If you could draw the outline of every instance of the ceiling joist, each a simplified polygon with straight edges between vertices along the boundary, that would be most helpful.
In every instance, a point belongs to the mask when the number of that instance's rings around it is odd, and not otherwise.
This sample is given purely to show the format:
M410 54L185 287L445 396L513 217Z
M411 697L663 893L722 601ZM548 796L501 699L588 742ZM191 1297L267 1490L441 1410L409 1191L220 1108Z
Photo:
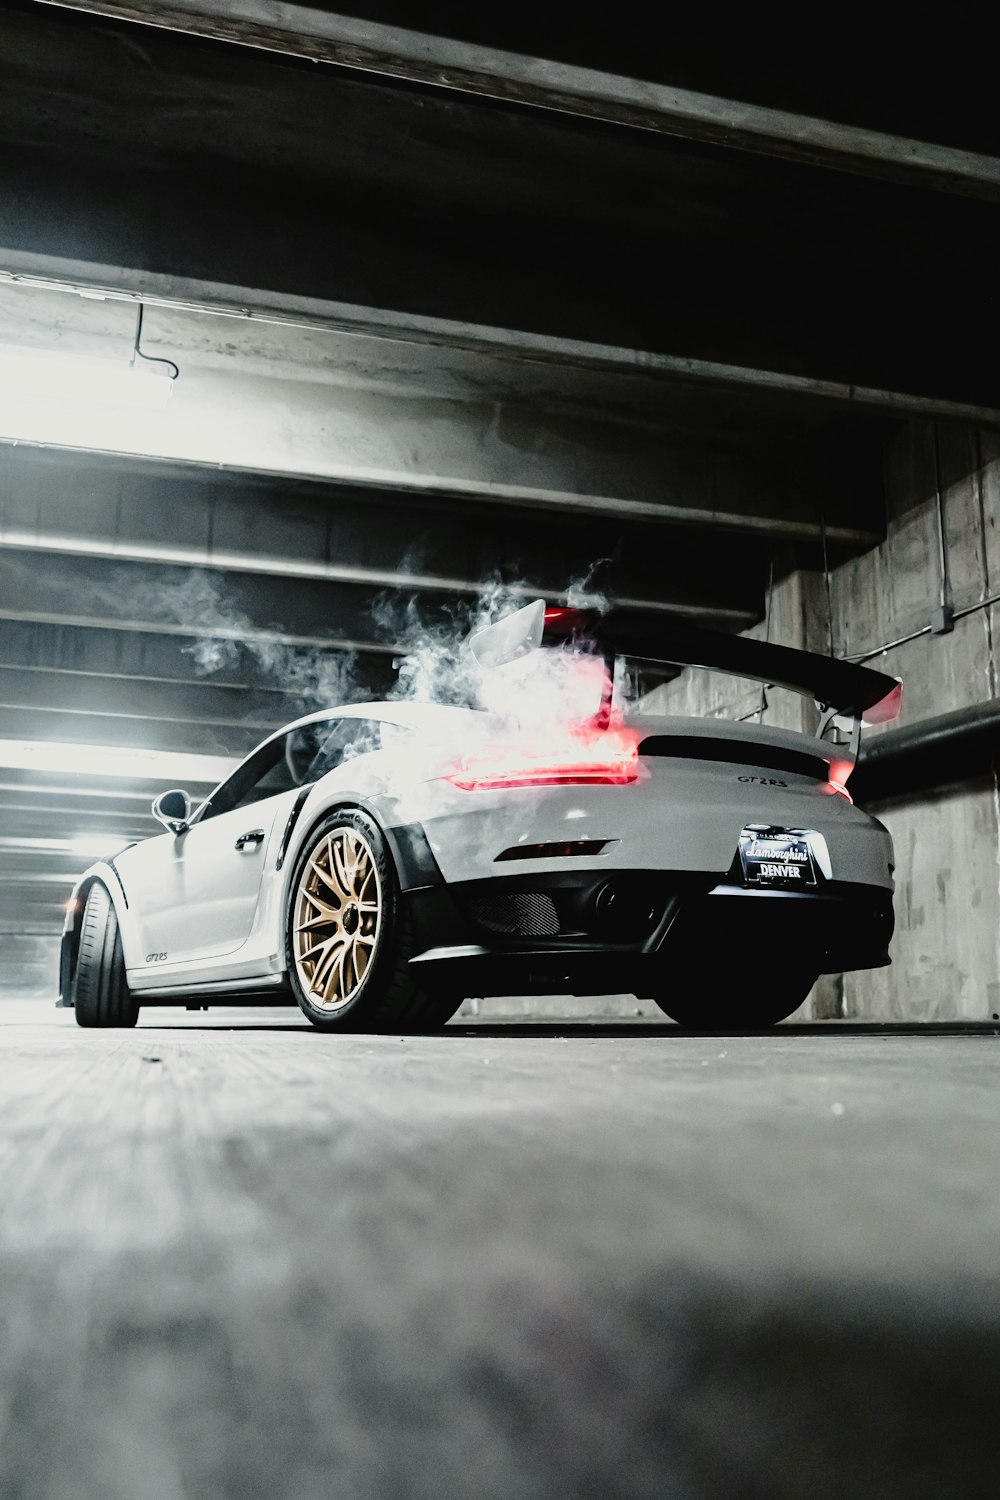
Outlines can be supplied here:
M48 4L246 45L416 83L750 152L804 162L896 182L912 182L949 193L1000 200L1000 161L996 157L658 83L487 47L340 14L306 4L274 4L262 0L106 0L42 0Z

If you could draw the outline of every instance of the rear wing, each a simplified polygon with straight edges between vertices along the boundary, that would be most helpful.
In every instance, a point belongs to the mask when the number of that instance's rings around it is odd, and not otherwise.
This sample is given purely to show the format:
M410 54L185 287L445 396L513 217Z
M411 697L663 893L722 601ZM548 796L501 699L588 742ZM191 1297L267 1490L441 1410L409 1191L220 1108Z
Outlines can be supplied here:
M540 645L578 640L612 660L617 656L720 671L805 694L815 700L821 712L821 732L835 716L874 724L895 720L901 709L902 685L897 679L870 668L810 652L704 628L651 612L546 607L540 599L469 638L469 647L481 667L496 666Z
M615 610L601 616L596 610L549 610L545 614L543 642L576 637L590 639L605 653L724 672L810 695L822 709L830 709L846 717L859 717L871 724L898 717L902 688L897 679L867 667L810 652L696 626L657 614Z

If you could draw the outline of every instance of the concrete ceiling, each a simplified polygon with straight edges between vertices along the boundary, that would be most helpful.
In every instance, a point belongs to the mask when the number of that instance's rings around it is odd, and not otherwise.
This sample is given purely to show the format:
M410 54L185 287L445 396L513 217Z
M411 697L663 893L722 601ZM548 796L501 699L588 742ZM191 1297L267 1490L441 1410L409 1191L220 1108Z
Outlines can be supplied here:
M385 692L410 595L432 620L494 576L522 594L560 598L581 577L631 603L741 629L761 618L771 567L870 546L883 531L882 442L897 423L915 417L996 425L1000 404L991 340L972 336L993 314L1000 235L1000 146L991 114L970 96L948 113L947 36L936 48L940 91L932 100L908 71L897 90L875 87L877 43L845 90L839 31L796 72L778 47L764 66L757 27L714 47L703 24L652 47L642 28L559 24L535 11L434 5L264 5L255 0L55 5L19 0L0 13L0 344L128 363L141 300L144 352L180 366L172 401L161 413L7 400L0 406L0 747L0 843L31 879L0 891L0 920L51 919L81 857L74 839L145 833L150 790L186 777L196 791L272 727L338 692ZM76 746L44 770L13 744ZM934 60L918 6L910 40ZM85 747L106 747L103 775Z

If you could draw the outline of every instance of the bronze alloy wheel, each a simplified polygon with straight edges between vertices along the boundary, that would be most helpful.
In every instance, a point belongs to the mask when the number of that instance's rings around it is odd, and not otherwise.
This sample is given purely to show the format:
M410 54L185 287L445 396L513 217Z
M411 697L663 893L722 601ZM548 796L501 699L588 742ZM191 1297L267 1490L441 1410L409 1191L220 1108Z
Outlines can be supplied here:
M364 834L351 826L333 827L311 851L299 876L293 904L292 947L297 977L308 1002L319 1011L332 1015L350 1004L364 984L380 938L383 913L382 885L373 849Z

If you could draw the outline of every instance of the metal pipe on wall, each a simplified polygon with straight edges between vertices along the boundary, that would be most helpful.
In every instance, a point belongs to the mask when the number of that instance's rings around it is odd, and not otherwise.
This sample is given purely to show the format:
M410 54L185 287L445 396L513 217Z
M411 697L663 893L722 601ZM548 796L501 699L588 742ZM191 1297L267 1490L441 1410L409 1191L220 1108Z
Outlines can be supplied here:
M1000 698L993 699L878 735L866 744L849 786L855 801L865 805L906 796L957 782L971 780L992 770L1000 745Z

